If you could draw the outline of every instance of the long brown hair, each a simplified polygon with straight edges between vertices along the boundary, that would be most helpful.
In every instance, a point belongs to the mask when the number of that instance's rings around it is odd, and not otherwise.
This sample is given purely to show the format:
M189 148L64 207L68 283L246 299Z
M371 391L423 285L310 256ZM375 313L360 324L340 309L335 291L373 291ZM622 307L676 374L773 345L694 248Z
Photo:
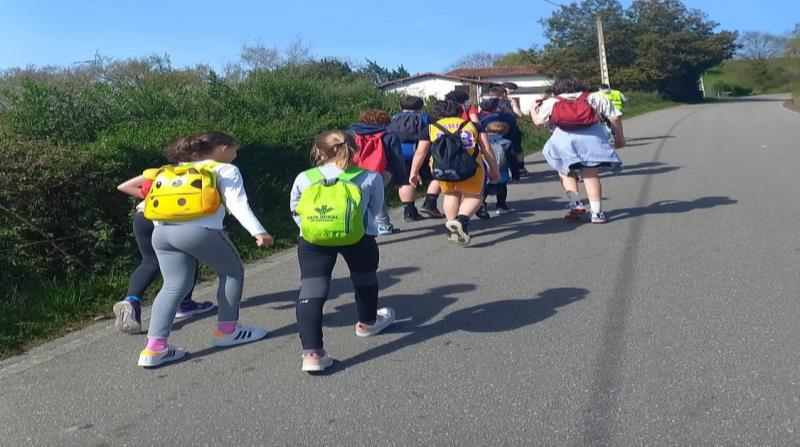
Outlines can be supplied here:
M311 151L312 161L317 166L332 162L338 167L342 169L346 169L355 164L354 160L354 156L358 149L353 139L348 133L339 130L325 131L315 139L315 144Z
M201 160L220 146L226 146L230 148L240 148L240 143L234 137L226 133L217 131L206 131L179 140L169 145L165 150L165 157L172 163L184 162Z

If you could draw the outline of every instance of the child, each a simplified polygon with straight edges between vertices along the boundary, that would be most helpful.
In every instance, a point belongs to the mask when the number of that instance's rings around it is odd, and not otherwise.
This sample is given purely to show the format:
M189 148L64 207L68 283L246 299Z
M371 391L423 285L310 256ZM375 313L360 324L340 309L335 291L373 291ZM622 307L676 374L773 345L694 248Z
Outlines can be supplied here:
M524 156L522 146L523 135L518 125L516 117L513 114L501 109L501 99L497 97L494 97L483 100L481 104L481 111L479 115L482 126L486 127L490 122L499 121L507 124L509 128L506 138L511 142L510 149L507 154L507 162L508 166L511 171L511 178L518 181L525 171L524 168ZM503 89L500 86L495 88ZM491 88L494 92L495 87Z
M136 205L136 212L133 219L133 231L136 242L141 255L141 261L139 265L130 276L126 297L114 305L113 310L116 316L115 327L121 331L133 334L141 332L141 299L147 289L160 273L158 261L152 245L153 222L144 217L144 201ZM180 319L208 312L216 307L214 303L209 301L199 302L191 300L193 287L180 303L175 319ZM119 185L118 190L138 199L145 199L152 183L152 179L148 179L142 174Z
M462 106L462 111L458 116L465 121L470 121L477 125L480 124L479 112L477 107L469 103L470 96L468 92L463 90L453 90L445 95L445 100L454 102Z
M515 211L509 208L506 202L508 194L508 190L507 183L509 179L510 170L507 161L507 156L510 152L511 142L504 137L508 132L509 127L506 123L499 121L492 121L487 124L486 128L491 146L497 159L500 173L500 177L497 181L491 182L486 186L484 196L484 205L483 209L485 210L487 196L492 195L496 196L496 206L495 215L499 216L505 214Z
M397 134L400 139L405 162L406 170L410 173L413 155L420 140L429 140L428 130L429 116L422 113L424 103L421 97L413 96L405 96L399 101L402 111L391 118L390 129ZM438 199L440 192L438 181L432 179L431 173L427 165L422 165L421 176L424 181L430 181L423 205L419 210L421 215L431 218L442 218L445 216L438 210ZM416 207L409 211L408 206L403 216L416 214Z
M387 183L390 179L398 190L400 199L404 206L404 214L405 220L419 220L423 219L414 205L415 199L414 188L406 182L408 177L399 137L387 128L391 121L390 116L383 110L369 110L360 114L358 123L352 124L348 132L352 135L357 144L360 140L362 146L368 143L370 139L379 139L384 148L386 159L385 171L380 171ZM384 202L383 210L375 215L378 235L390 235L395 231L390 219L386 203Z
M301 288L296 309L296 314L303 351L302 358L302 370L310 372L325 370L335 362L324 349L322 331L323 307L328 295L332 273L338 254L342 255L348 266L355 291L355 297L358 319L355 329L357 336L363 337L375 335L391 324L395 318L395 311L389 308L377 309L379 284L376 274L379 260L379 250L374 237L378 234L374 217L384 208L384 184L381 176L376 173L356 167L354 160L357 147L351 136L341 131L327 131L317 137L311 153L317 168L298 174L290 192L290 208L301 233L298 243L298 257L301 273ZM304 227L313 223L316 216L305 210L303 192L310 188L319 188L319 184L336 186L335 182L344 182L361 192L358 214L354 217L362 222L361 234L356 233L357 242L347 241L327 240L324 245L312 237L319 235L318 230ZM331 213L336 212L337 204L309 207L319 214L321 208ZM348 200L348 197L337 197L333 201ZM308 191L315 196L307 196L313 200L317 196L315 191Z
M448 240L467 246L471 240L468 230L468 223L470 219L482 205L482 193L485 177L482 157L489 163L489 180L495 180L499 178L498 166L485 133L479 131L477 126L460 118L464 110L460 104L453 101L437 101L434 106L433 113L437 120L429 126L430 141L421 141L412 161L412 166L409 182L413 185L418 185L421 181L419 170L427 157L433 143L445 134L442 129L452 133L459 131L462 142L468 154L475 157L477 165L476 173L470 178L459 181L440 181L440 186L445 196L443 206L447 221L445 225L449 233Z
M239 323L239 307L243 287L244 271L241 258L223 230L223 220L227 209L255 239L258 248L273 245L273 239L254 215L249 205L239 169L230 163L235 159L240 145L236 139L225 133L212 131L198 134L182 139L167 148L168 159L192 160L192 167L211 166L216 176L216 188L224 204L212 214L187 221L169 222L156 221L152 238L154 247L164 279L164 283L153 304L146 348L140 354L138 366L153 367L182 358L186 351L168 345L167 341L180 300L192 287L195 267L198 261L210 266L219 276L219 285L217 294L219 315L217 329L212 335L211 344L220 347L247 343L266 337L266 329Z
M555 129L543 148L543 154L548 163L557 170L561 181L569 200L567 219L576 220L586 211L579 200L577 172L579 172L585 185L591 210L591 222L599 224L606 223L607 218L601 207L602 187L599 177L599 169L605 167L619 169L623 163L612 146L610 146L598 115L605 117L615 133L615 145L618 149L625 146L625 140L621 123L615 112L614 107L606 97L598 93L589 93L576 79L569 77L560 77L555 80L552 89L553 97L547 98L531 112L534 124L548 126Z

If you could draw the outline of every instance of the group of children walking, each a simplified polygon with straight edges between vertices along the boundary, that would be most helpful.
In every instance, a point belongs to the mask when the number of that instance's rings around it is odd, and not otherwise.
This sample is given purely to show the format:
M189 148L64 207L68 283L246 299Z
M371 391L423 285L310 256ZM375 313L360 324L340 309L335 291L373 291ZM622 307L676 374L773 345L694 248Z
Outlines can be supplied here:
M480 109L470 104L467 92L456 90L433 104L430 116L422 112L423 100L410 95L401 99L401 112L392 117L380 110L365 111L348 131L327 131L316 137L311 153L314 167L297 175L290 192L289 209L300 231L297 248L301 285L295 310L302 347L302 371L322 372L335 362L324 348L322 326L323 307L328 296L333 268L340 253L346 262L355 291L357 314L355 336L364 337L378 334L395 321L395 310L378 307L379 285L377 275L380 256L376 236L393 233L383 189L388 182L398 189L406 221L444 217L447 239L461 245L470 244L469 222L473 216L491 218L485 205L488 194L496 196L495 215L512 212L507 203L508 182L526 174L522 162L522 135L516 121L522 114L517 103L506 98L515 85L493 87ZM218 323L209 341L215 346L227 347L259 340L268 334L264 328L239 322L239 309L245 274L240 256L222 228L226 210L253 236L258 247L269 247L274 241L250 209L239 169L232 163L241 144L233 137L221 132L205 132L176 141L165 150L171 165L148 171L118 186L120 190L141 200L134 218L134 233L143 260L131 277L127 296L113 307L118 329L131 333L141 332L141 296L160 271L165 281L153 304L146 345L139 355L138 365L150 368L180 359L186 352L167 343L174 320L214 310L214 303L191 301L199 262L207 265L220 277L217 293ZM604 95L590 94L573 78L557 78L551 96L530 112L535 124L547 126L553 131L542 153L557 171L568 198L568 219L578 219L586 209L578 197L578 174L582 178L588 192L592 223L602 223L607 220L599 204L602 192L597 174L602 167L618 168L622 163L606 139L600 120L606 120L615 132L617 148L624 146L622 128L615 108ZM420 209L415 204L416 188L427 182L427 193ZM439 211L440 194L443 212Z

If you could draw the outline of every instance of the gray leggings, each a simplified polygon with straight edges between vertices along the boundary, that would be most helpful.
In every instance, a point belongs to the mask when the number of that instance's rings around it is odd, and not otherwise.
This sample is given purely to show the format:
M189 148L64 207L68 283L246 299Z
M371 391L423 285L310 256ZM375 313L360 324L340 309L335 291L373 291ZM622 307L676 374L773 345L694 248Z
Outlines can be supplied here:
M243 287L244 270L240 256L224 231L181 225L160 225L155 227L152 238L152 243L156 253L164 281L163 286L154 300L149 327L148 337L167 338L170 332L180 301L193 286L195 266L198 261L211 267L219 276L219 285L217 293L218 307L218 321L227 322L238 321L240 303Z

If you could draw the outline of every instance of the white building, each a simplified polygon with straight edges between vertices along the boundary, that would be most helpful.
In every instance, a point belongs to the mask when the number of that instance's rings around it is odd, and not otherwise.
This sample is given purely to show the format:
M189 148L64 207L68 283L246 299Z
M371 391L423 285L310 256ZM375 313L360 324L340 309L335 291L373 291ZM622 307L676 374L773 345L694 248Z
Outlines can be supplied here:
M380 86L384 91L408 94L425 98L433 96L441 100L449 92L455 89L461 89L469 91L474 102L478 103L488 96L488 90L491 85L500 84L504 82L514 82L519 88L511 96L519 99L521 108L524 113L528 112L536 99L544 97L546 89L552 85L553 80L548 77L541 75L536 67L491 67L489 68L468 68L455 70L446 74L430 73L424 73L388 82Z
M489 84L468 78L461 77L428 72L414 75L409 77L390 81L381 85L380 88L387 92L407 94L427 98L432 96L438 99L443 99L447 93L456 89L468 90L473 98L477 98L478 86Z
M513 82L519 87L510 97L519 99L520 107L524 113L528 113L536 100L544 97L548 88L552 86L553 79L540 73L538 67L528 66L518 67L463 68L448 72L447 76L459 77L473 79L483 85L490 84L500 84L504 82ZM481 99L488 97L488 88L479 88L479 95Z

